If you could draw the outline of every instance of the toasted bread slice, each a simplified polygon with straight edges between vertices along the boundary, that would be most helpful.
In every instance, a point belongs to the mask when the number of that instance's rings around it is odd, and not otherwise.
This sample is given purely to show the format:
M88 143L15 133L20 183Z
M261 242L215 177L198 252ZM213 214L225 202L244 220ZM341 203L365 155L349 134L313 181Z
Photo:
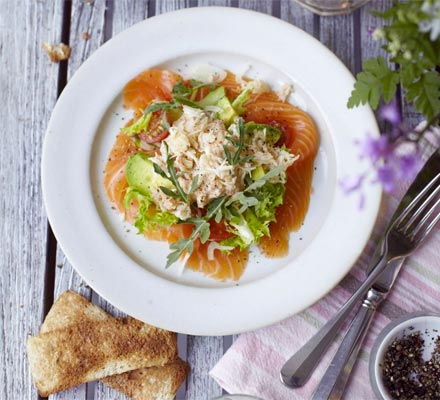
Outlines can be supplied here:
M189 370L188 364L180 359L161 367L152 367L139 369L121 374L110 376L102 379L103 382L112 388L121 392L134 400L173 400L178 389L186 377Z
M187 363L180 359L178 359L162 367L154 367L142 368L121 374L109 376L102 379L105 384L136 400L170 400L174 398L178 389L188 374L189 368ZM108 314L98 306L91 303L80 295L72 291L68 290L61 295L52 306L41 327L40 333L45 333L56 330L63 329L70 325L74 325L86 321L101 321L115 318Z
M132 318L114 319L103 321L83 321L79 324L69 326L64 329L45 333L29 338L27 344L29 360L37 388L42 396L87 382L139 368L164 365L177 358L177 347L175 335L169 332L150 326Z
M80 324L86 321L107 321L105 320L115 319L98 306L90 302L85 298L79 294L70 290L67 290L59 296L52 306L40 328L40 333L45 333L60 329L65 329L67 326Z

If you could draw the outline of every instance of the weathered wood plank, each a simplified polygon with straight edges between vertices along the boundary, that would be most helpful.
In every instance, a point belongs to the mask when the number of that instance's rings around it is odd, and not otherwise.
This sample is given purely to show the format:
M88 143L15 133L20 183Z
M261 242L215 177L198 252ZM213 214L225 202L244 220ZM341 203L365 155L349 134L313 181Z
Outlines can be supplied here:
M296 26L313 35L315 31L317 18L315 18L313 13L305 9L298 4L290 0L281 0L281 13L280 18Z
M163 1L159 0L155 0L155 14L158 15L164 13L169 12L180 9L195 6L197 6L197 0L167 0Z
M233 0L198 0L198 6L223 6L228 7L233 6Z
M381 41L374 40L372 36L372 32L374 29L383 25L382 20L375 16L371 15L371 11L385 11L391 4L391 0L378 1L376 0L366 4L366 5L360 9L360 58L359 67L361 67L362 62L371 57L383 56L387 61L391 68L395 68L394 64L390 63L389 56L385 51L381 49L383 42ZM378 121L380 129L384 129L384 125L382 121Z
M106 4L104 0L97 0L93 2L87 2L80 0L74 0L71 4L71 14L69 38L69 44L71 48L71 54L68 61L67 80L71 79L75 72L81 65L104 41L104 24L106 9ZM92 291L85 283L73 268L66 258L61 249L57 248L57 267L55 277L55 288L54 299L62 293L69 288L83 295L90 300L92 299ZM82 385L60 393L50 396L50 400L84 400L92 398L95 386L95 382L86 385Z
M324 17L320 18L320 38L321 42L334 52L351 71L354 72L355 66L354 41L353 14L345 15L330 17Z
M73 75L81 65L104 41L104 25L106 8L106 4L105 0L96 0L93 2L86 2L82 0L72 0L72 7L69 43L71 48L71 55L69 59L68 70L68 79L70 80ZM90 36L87 40L82 36L86 34Z
M60 41L63 11L63 1L39 2L15 2L0 0L0 101L2 105L0 113L3 127L0 137L0 174L1 180L0 203L0 255L0 360L0 399L37 399L37 394L29 370L25 346L28 335L37 333L43 316L45 285L47 222L43 208L40 172L42 141L49 117L57 97L58 64L52 64L41 48L42 42Z
M113 11L112 20L110 21L107 20L106 23L112 26L112 37L119 33L133 25L143 20L148 17L148 6L151 1L146 1L118 0L118 1L113 2Z
M385 11L391 4L391 0L373 0L360 9L360 20L361 24L360 28L361 42L362 61L371 57L376 57L381 54L384 58L389 59L387 53L381 49L382 41L374 40L371 34L374 29L383 25L382 20L372 15L371 16L371 11Z
M247 9L257 11L271 15L272 15L274 7L276 8L276 5L280 3L279 2L278 0L274 1L258 0L239 0L238 3L239 8Z
M191 373L188 379L186 400L201 399L210 399L222 394L222 389L214 380L209 377L208 373L218 361L223 353L223 337L219 336L214 337L188 336L187 341L188 341L187 354L188 361L191 367Z

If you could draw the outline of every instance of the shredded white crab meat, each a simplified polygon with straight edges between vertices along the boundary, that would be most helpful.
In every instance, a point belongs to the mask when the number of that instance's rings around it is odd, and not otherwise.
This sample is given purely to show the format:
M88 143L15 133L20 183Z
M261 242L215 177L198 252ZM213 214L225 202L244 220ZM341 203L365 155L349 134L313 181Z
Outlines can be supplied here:
M277 92L277 94L281 101L285 102L293 92L293 85L290 83L284 83Z
M206 83L215 83L220 82L226 78L227 72L223 69L207 63L203 63L195 65L189 68L185 71L182 71L182 74L185 79L194 79Z
M215 118L213 113L189 107L184 105L182 115L170 128L168 138L161 144L160 152L151 159L166 171L167 147L170 156L174 158L174 166L179 175L179 182L183 190L188 193L194 178L198 176L198 187L189 197L191 203L196 203L198 208L204 208L214 199L224 195L231 196L244 189L246 175L250 175L253 170L260 166L267 172L277 166L282 165L284 172L297 158L282 148L266 144L266 134L265 130L254 132L240 156L253 155L252 161L230 165L226 160L224 147L228 148L232 155L236 150L226 136L232 136L235 140L239 138L238 126L234 123L227 130L223 122ZM165 194L158 188L151 193L154 202L164 211L172 213L182 220L188 219L191 215L190 205L185 203L180 199L173 198ZM285 172L273 179L273 182L285 181Z

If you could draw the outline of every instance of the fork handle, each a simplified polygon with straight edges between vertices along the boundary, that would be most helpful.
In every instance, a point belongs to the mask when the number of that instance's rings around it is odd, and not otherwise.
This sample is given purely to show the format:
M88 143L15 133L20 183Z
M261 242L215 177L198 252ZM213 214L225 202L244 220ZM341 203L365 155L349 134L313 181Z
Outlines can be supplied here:
M371 322L377 307L385 297L385 294L370 288L358 312L330 364L313 396L313 400L325 400L329 399L336 400L341 399L352 370L356 362L358 354Z
M282 382L289 387L300 387L304 385L319 362L328 347L334 339L340 327L355 305L365 294L383 271L388 263L388 259L383 254L367 278L345 304L334 317L330 320L295 354L282 366L280 377Z

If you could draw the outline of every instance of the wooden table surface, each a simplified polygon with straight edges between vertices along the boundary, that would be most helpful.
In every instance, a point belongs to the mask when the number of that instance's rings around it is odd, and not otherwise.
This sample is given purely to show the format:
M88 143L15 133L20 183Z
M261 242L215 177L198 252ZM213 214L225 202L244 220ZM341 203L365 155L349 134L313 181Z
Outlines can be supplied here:
M26 356L25 343L28 336L37 333L45 315L58 295L69 288L79 292L113 314L120 313L94 293L74 270L57 244L46 218L42 197L40 170L42 144L49 117L59 94L78 68L99 46L121 31L146 18L185 7L206 6L228 6L252 9L278 17L307 31L327 46L355 73L360 71L362 60L380 53L380 44L373 41L367 30L376 26L378 20L369 14L370 9L385 9L391 1L376 0L351 15L334 17L319 17L303 9L291 0L99 0L92 1L79 0L0 0L0 110L2 130L0 137L1 216L0 325L0 399L8 400L37 399L38 395L32 381ZM203 337L179 335L181 356L190 362L192 372L178 394L177 399L208 399L222 394L222 389L208 376L208 372L232 343L235 337ZM50 397L51 400L121 399L125 397L99 383L90 383ZM40 46L45 42L67 42L72 50L69 60L58 64L50 62ZM411 124L420 118L406 104L402 104L404 115ZM91 36L87 41L82 38L85 31Z

